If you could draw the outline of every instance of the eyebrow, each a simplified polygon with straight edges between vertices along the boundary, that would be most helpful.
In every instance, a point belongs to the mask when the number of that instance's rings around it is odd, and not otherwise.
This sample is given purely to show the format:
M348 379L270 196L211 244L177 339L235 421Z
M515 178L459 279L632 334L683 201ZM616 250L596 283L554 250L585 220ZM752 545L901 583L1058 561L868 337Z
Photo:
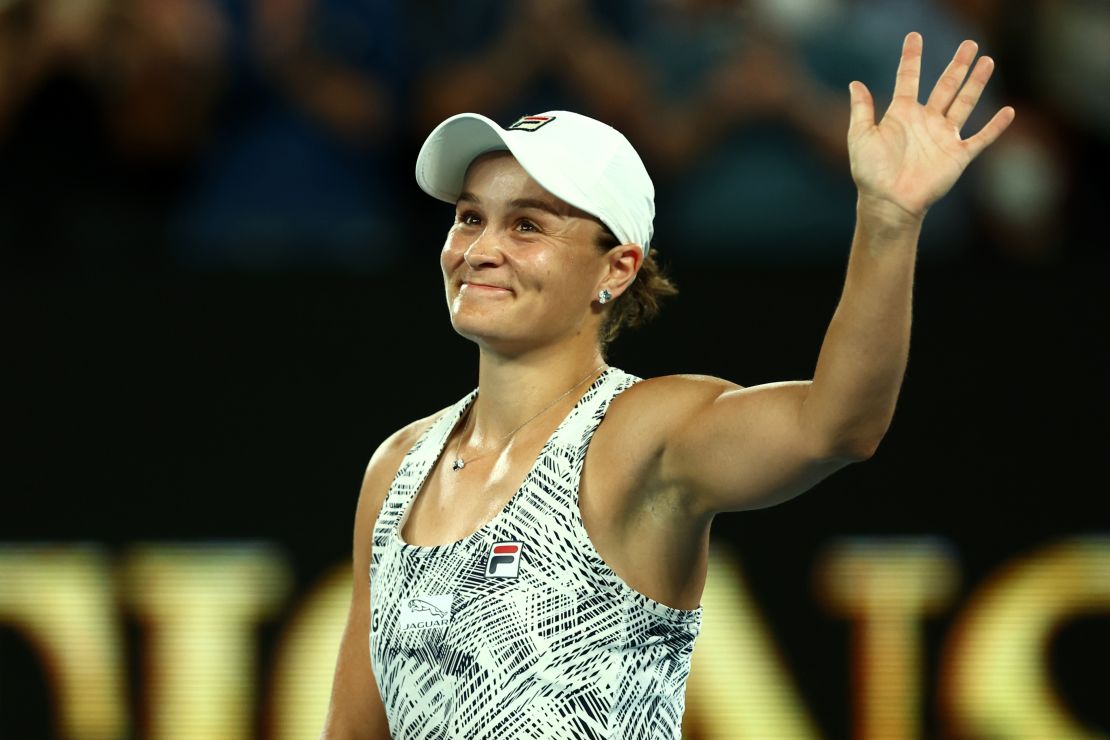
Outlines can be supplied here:
M546 212L560 218L566 218L573 214L566 209L559 209L556 204L546 200L531 198L519 198L509 202L509 207L515 209L534 209ZM457 203L468 202L476 204L481 204L481 200L474 193L467 191L462 191L457 199Z

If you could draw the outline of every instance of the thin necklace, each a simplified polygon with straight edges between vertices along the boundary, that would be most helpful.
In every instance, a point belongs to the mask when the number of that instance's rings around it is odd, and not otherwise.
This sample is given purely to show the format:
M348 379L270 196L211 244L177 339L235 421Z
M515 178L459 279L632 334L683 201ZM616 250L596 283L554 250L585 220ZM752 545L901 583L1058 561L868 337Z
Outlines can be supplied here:
M471 462L487 455L500 448L502 443L510 438L524 426L555 405L599 370L606 367L604 363L590 372L547 406L535 414L499 440L494 448L480 455L471 458ZM461 443L462 434L460 434L456 444L455 458L452 464L452 470L457 471L463 468L467 462L462 459L459 454Z

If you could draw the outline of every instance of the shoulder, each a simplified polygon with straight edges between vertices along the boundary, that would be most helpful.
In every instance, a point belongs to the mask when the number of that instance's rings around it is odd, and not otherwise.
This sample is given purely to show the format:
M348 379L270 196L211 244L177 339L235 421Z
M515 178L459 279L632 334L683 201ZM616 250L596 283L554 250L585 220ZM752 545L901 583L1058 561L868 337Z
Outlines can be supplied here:
M387 474L392 477L404 456L427 430L445 413L450 410L452 406L448 406L430 415L412 422L396 430L383 440L372 455L367 467L367 477L376 474Z
M646 414L651 419L674 421L710 403L725 392L743 389L741 385L714 376L693 374L675 374L644 379L634 384L618 395L612 403L613 410L623 414L636 414L642 419Z
M419 439L442 415L450 410L450 405L430 415L412 422L396 430L383 440L372 454L365 471L360 498L360 506L376 511L381 505L405 455Z
M738 384L713 376L693 374L674 374L643 379L631 385L614 398L606 415L606 421L617 431L630 431L650 447L659 447L665 442L668 434L686 423L699 410L710 404L723 393L744 388Z
M671 374L644 379L631 387L649 393L666 394L677 393L683 396L696 397L742 388L743 387L735 383L715 376L697 374Z

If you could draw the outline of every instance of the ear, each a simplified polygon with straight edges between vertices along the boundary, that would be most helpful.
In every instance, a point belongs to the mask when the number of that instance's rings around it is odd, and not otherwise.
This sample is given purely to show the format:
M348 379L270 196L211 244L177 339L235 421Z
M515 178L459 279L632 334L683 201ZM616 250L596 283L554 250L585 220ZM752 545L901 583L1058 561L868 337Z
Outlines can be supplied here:
M607 254L608 271L599 287L608 289L615 299L622 294L632 283L642 264L644 258L641 246L637 244L624 244L611 248Z

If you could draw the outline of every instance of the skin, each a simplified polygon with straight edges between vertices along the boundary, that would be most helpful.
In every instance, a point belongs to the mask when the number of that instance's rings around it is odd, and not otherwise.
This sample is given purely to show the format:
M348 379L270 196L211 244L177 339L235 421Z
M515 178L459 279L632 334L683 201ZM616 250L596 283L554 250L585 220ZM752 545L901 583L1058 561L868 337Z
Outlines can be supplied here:
M821 347L813 379L745 387L711 376L676 375L645 379L616 396L590 444L580 484L580 509L592 541L605 560L632 588L679 609L697 607L704 584L709 528L716 514L770 506L797 496L840 468L872 456L889 427L906 365L910 333L913 272L921 223L930 205L949 190L970 162L1012 123L1014 110L1006 106L977 134L963 139L960 132L994 68L987 56L973 63L977 45L965 40L924 104L917 101L922 39L914 32L906 37L891 105L877 124L870 91L858 81L850 85L849 155L858 190L857 217L843 293ZM458 444L468 464L462 471L447 472L449 454L442 454L410 511L401 536L414 545L457 541L487 522L507 502L545 440L581 394L581 388L545 411L505 444L501 439L602 362L596 333L604 309L595 299L602 287L620 297L641 265L640 247L625 244L602 253L594 245L598 223L545 192L509 155L499 154L476 159L467 173L463 197L440 257L452 326L479 349L479 394L469 415L448 439L448 451ZM340 652L325 738L385 738L389 731L371 670L368 643L370 533L402 456L438 414L401 428L381 445L369 463L356 516L352 607ZM475 288L476 283L504 286L504 290Z

